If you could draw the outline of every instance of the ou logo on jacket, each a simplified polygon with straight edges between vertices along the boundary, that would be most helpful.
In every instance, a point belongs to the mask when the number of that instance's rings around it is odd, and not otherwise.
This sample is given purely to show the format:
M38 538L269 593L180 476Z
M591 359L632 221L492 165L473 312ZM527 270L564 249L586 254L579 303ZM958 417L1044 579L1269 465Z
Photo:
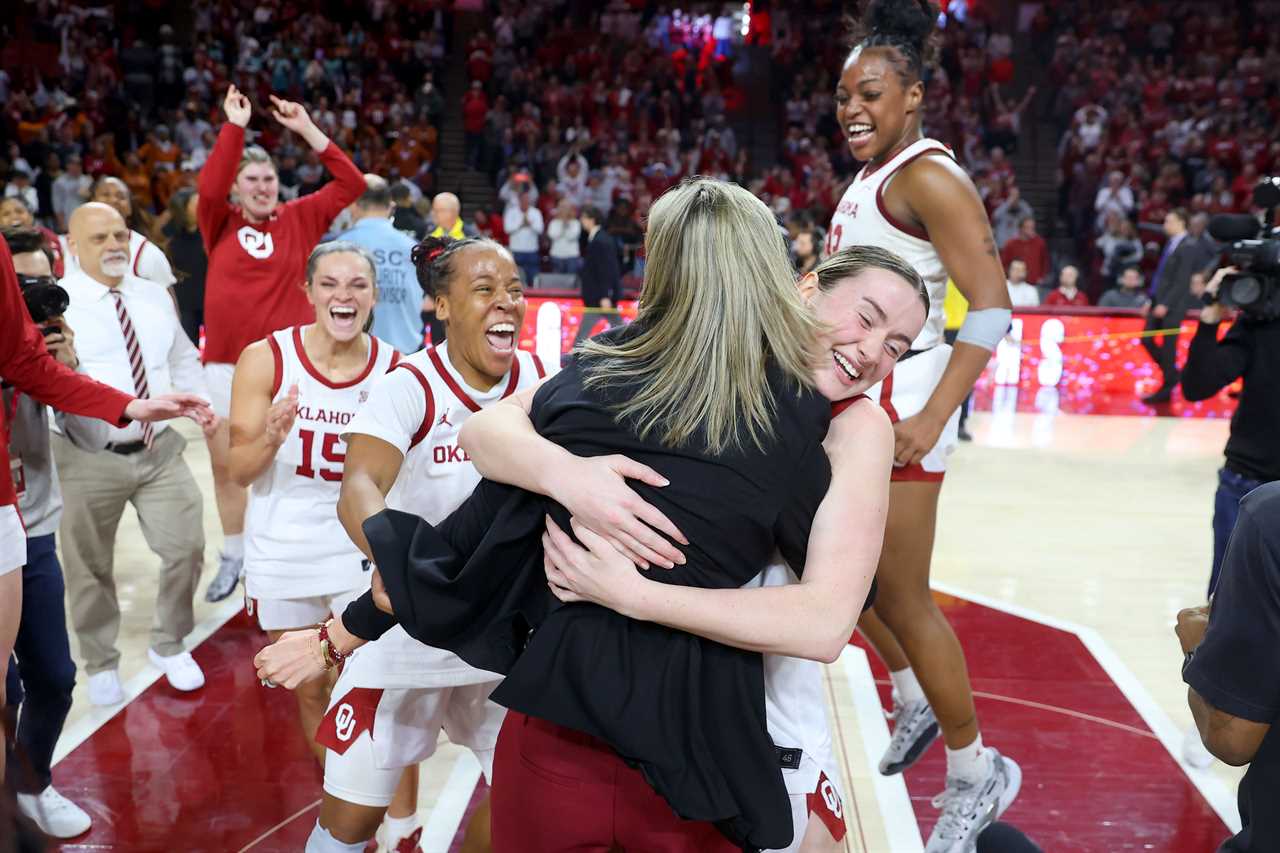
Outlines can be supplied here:
M268 258L273 254L274 248L273 238L271 234L261 232L249 226L244 226L239 229L237 233L238 240L246 252L252 257L259 260Z
M356 717L354 709L350 703L342 703L338 708L334 719L335 727L335 733L338 739L344 742L349 741L356 726Z

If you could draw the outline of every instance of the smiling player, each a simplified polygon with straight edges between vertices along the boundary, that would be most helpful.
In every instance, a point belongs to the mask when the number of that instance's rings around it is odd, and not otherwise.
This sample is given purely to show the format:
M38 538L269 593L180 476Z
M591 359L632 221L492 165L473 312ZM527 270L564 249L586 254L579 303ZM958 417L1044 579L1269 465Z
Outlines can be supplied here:
M973 184L945 145L922 134L925 79L938 12L928 0L875 0L867 7L835 92L836 118L854 158L864 163L831 218L827 253L852 245L875 245L898 253L920 273L929 288L931 305L927 323L893 373L871 395L889 412L895 431L895 461L876 604L859 625L889 666L897 695L894 736L879 768L885 774L901 773L922 754L940 730L947 747L947 788L935 801L943 810L925 848L926 853L968 853L982 830L1011 804L1022 782L1017 763L983 745L962 648L930 592L929 575L938 504L947 458L958 441L958 410L1009 327L1011 310L1000 259L983 204ZM971 306L953 348L943 343L943 305L948 275Z
M471 493L481 477L458 443L459 431L472 414L537 383L546 374L538 357L516 350L516 335L525 315L523 288L510 251L490 240L427 238L414 249L413 258L423 289L435 299L438 315L447 326L447 342L409 356L377 384L348 429L349 452L338 513L352 539L369 554L361 523L389 505L439 523ZM391 851L414 850L418 765L434 752L440 730L476 754L487 778L491 776L494 744L506 710L487 699L500 676L470 667L453 654L425 646L397 627L356 654L344 668L317 740L329 748L325 763L324 796L316 826L306 848L309 853L362 850L386 815L385 845ZM464 851L487 849L488 801L473 814Z
M376 298L375 266L369 252L352 243L330 242L313 249L306 267L306 295L314 307L315 323L281 330L245 348L234 373L230 425L230 469L234 481L251 489L246 517L246 589L249 611L273 638L283 631L322 622L369 586L368 565L335 520L346 449L340 437L374 382L394 364L398 356L393 347L363 332ZM303 732L316 757L323 762L324 750L312 742L328 700L328 683L321 679L296 692Z

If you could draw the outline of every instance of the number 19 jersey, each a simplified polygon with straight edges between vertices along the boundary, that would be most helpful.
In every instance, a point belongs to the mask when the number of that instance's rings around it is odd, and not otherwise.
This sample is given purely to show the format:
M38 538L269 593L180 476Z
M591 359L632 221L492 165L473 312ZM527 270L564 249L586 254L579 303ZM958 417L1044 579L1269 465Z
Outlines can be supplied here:
M943 340L944 318L942 309L948 274L926 231L894 219L884 202L884 192L893 177L914 160L923 156L953 156L947 146L936 140L925 138L913 143L878 168L864 166L852 181L831 219L825 250L827 256L854 245L870 245L893 251L913 266L925 281L930 300L929 316L922 330L910 347L916 350L924 350L935 346Z
M358 377L341 383L328 380L309 359L303 346L303 327L293 327L275 332L266 339L274 357L273 404L298 385L298 412L290 432L269 467L251 484L245 520L245 555L246 593L254 599L292 599L333 594L361 588L370 582L363 556L351 541L336 515L346 450L342 435L375 381L392 367L399 356L391 346L370 335L368 364Z

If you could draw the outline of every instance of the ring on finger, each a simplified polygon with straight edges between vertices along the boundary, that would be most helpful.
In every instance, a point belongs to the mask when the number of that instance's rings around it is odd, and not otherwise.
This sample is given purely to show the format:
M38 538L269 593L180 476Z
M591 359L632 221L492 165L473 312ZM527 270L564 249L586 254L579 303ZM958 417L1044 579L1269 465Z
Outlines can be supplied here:
M274 688L277 686L271 679L267 678L262 678L261 681L262 686L269 688Z

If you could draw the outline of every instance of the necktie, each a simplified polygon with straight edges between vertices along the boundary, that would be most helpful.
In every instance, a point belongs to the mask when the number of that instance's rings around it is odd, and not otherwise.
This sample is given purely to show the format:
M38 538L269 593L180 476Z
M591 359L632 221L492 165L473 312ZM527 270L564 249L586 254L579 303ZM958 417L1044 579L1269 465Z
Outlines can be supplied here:
M1176 238L1171 238L1167 243L1159 259L1157 267L1153 276L1149 292L1153 297L1156 293L1159 286L1164 268L1167 260L1180 241Z
M138 397L144 399L149 397L149 391L144 363L141 355L139 343L119 289L113 288L109 291L115 302L116 311L123 335L127 353L130 363L135 391ZM150 450L154 441L154 428L151 423L143 422L141 425L144 444Z

